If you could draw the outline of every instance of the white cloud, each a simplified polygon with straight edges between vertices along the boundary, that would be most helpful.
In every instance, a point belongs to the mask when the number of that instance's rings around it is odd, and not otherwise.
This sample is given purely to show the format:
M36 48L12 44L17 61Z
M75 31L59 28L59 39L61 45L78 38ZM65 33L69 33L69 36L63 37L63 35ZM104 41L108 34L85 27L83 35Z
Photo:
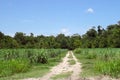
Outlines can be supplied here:
M88 8L86 12L89 13L94 13L94 10L92 8Z
M61 33L66 35L66 36L70 35L70 33L69 29L63 28L62 30L61 28Z

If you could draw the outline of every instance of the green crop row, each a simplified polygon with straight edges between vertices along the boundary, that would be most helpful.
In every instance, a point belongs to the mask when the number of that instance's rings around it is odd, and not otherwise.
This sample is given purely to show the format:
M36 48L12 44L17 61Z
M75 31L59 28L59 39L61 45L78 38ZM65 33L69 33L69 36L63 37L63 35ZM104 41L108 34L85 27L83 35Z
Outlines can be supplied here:
M99 49L77 49L73 52L77 53L75 54L78 59L83 63L83 68L85 69L89 69L93 70L90 72L93 73L91 72L98 73L105 75L107 75L113 77L120 77L120 49L110 48L101 49L97 48Z
M61 54L65 51L67 50L55 49L1 49L0 52L0 77L3 77L15 74L15 73L19 73L28 71L31 67L32 66L36 64L45 64L49 63L52 58L54 59L59 58L59 59L61 58Z

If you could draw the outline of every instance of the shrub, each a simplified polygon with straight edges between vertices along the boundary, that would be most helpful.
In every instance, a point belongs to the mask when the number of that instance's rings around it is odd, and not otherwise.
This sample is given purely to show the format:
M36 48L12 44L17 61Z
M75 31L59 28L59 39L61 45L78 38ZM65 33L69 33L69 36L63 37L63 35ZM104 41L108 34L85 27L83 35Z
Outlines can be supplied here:
M80 54L82 51L82 49L78 48L74 50L75 53Z
M43 64L48 62L47 50L46 52L43 48L38 54L37 59L37 63L43 63Z
M38 55L35 51L31 50L26 51L27 53L27 58L29 59L30 63L37 63L37 59Z

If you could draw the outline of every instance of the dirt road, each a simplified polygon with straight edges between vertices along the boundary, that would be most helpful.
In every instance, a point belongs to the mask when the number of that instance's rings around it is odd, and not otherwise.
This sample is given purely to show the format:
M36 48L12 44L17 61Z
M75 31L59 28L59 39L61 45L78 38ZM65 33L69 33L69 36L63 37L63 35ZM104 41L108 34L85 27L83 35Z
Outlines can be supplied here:
M40 78L35 78L23 79L26 80L52 80L51 77L53 77L53 76L61 74L67 72L72 72L72 74L66 79L61 79L64 80L79 80L79 75L81 71L81 65L78 61L76 57L74 55L72 51L69 51L63 59L63 61L56 66L51 69L50 71L51 72L47 74ZM74 65L70 65L69 62L70 58L71 60L70 55L75 62L75 64ZM61 80L60 78L59 80Z

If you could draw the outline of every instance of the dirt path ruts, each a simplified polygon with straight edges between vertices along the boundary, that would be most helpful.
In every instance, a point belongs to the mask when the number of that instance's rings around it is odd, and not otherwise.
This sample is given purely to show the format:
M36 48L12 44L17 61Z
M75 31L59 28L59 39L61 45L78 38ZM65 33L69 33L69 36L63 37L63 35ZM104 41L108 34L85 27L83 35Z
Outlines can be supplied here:
M56 66L51 69L49 73L40 78L35 78L23 79L26 80L53 80L50 78L56 75L59 74L66 72L72 72L72 74L67 80L79 80L79 75L81 71L81 65L78 61L76 57L74 55L72 51L69 51L63 59L63 61ZM76 63L74 65L70 65L68 61L70 60L69 56L72 55L73 59L73 61L74 59ZM67 79L63 79L65 80Z
M72 51L70 53L72 54L73 58L74 61L75 59L76 64L71 66L73 73L71 76L71 79L69 80L79 80L79 75L81 71L81 63L79 63L77 59L74 55Z

